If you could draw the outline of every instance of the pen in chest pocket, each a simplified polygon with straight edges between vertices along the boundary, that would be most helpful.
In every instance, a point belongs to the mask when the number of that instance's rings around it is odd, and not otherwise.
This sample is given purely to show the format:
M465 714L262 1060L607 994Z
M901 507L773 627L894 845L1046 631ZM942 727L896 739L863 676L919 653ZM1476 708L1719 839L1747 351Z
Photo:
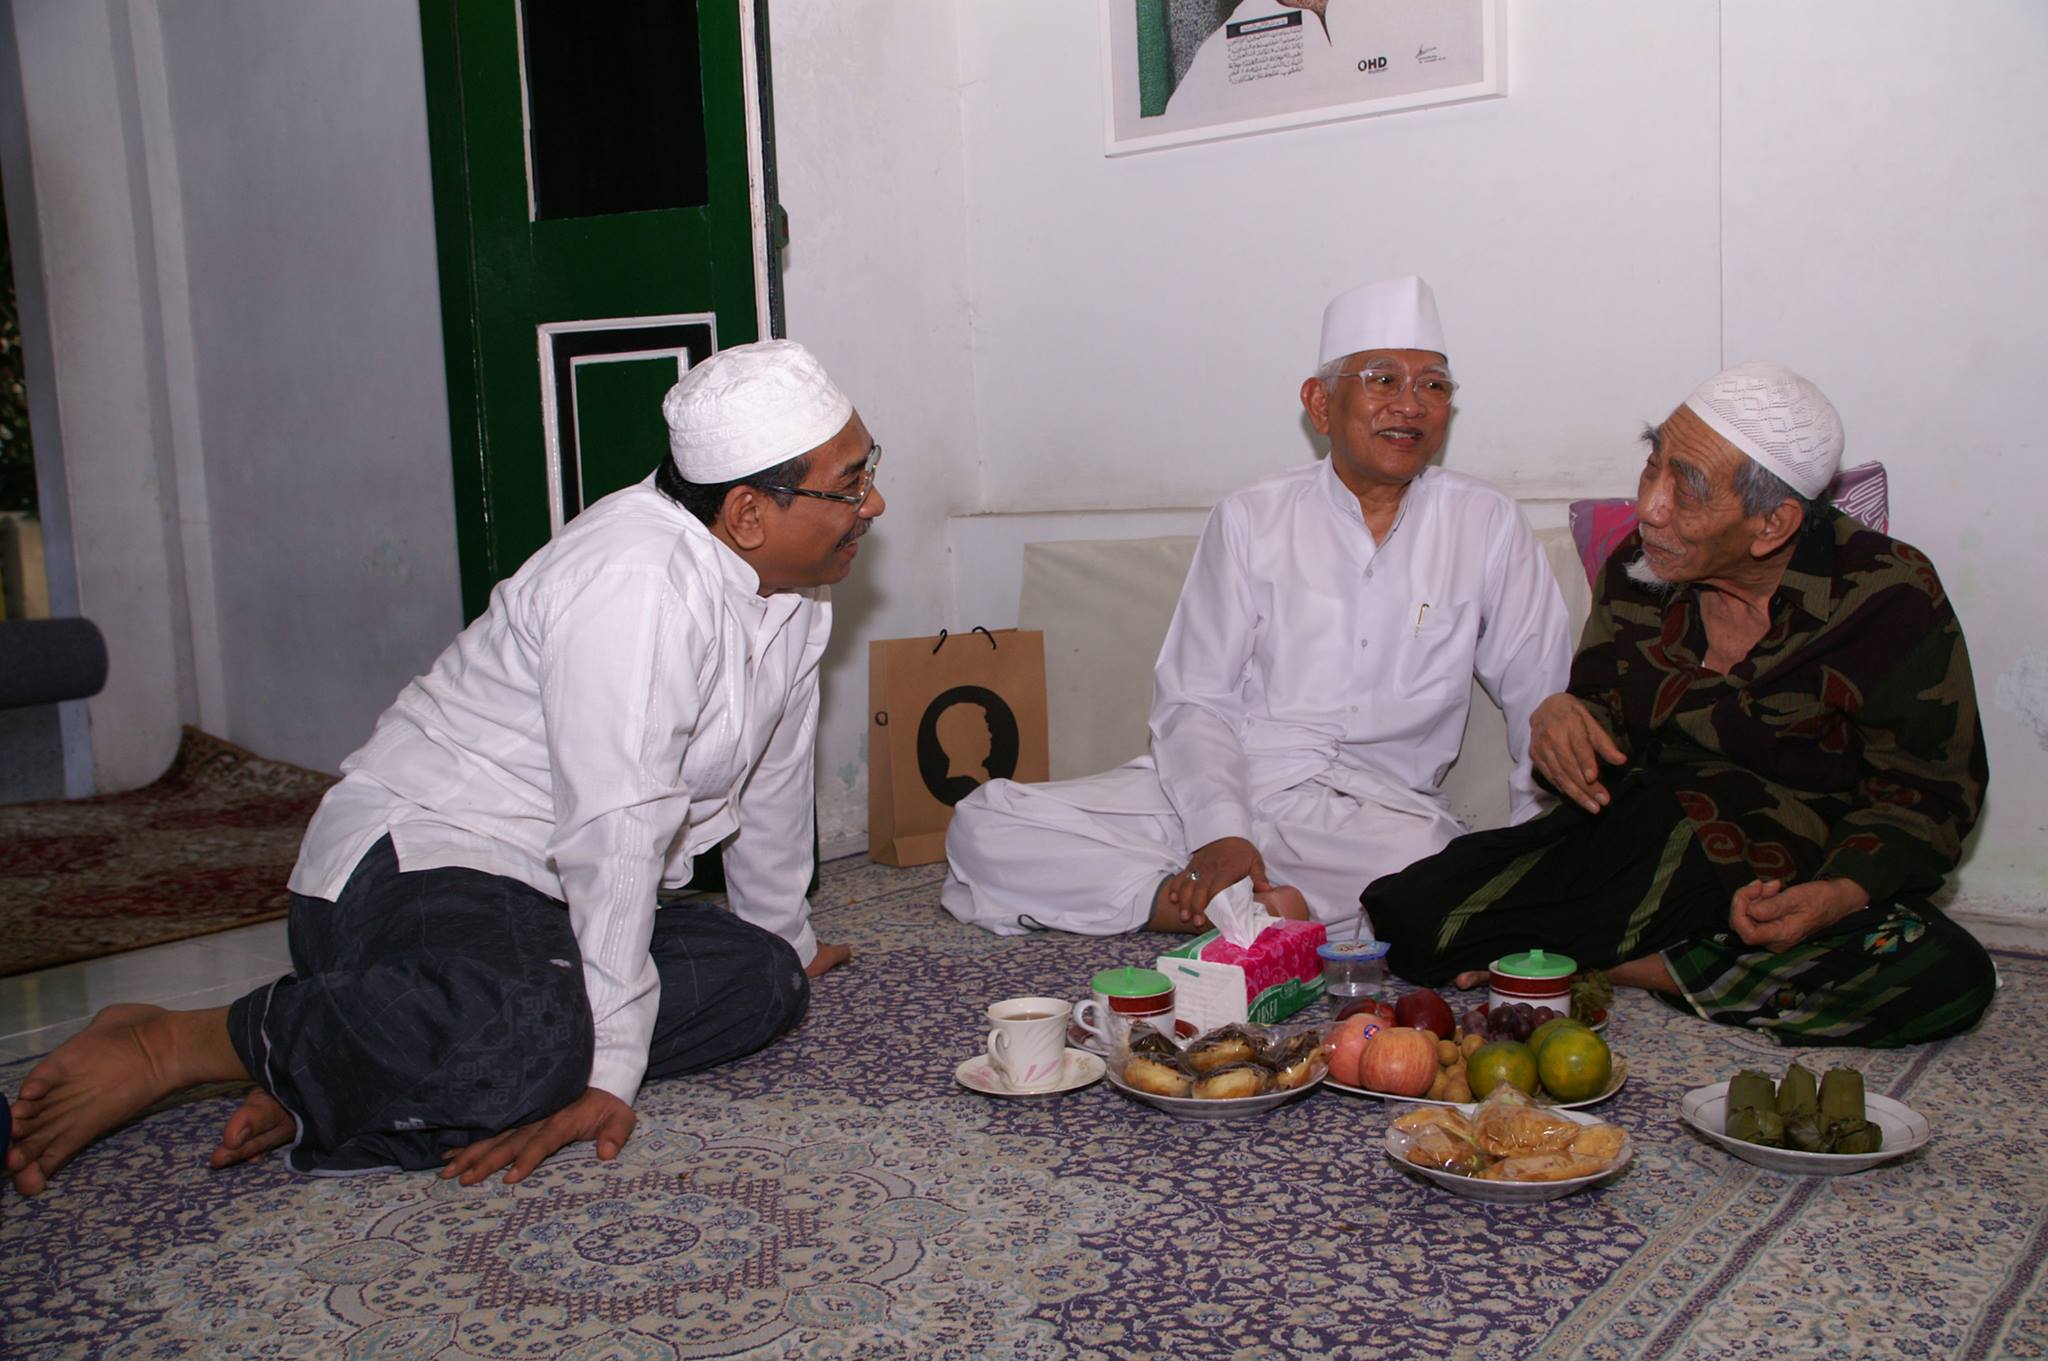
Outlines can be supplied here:
M1430 606L1425 603L1418 610L1412 637L1419 639L1421 629L1426 613Z

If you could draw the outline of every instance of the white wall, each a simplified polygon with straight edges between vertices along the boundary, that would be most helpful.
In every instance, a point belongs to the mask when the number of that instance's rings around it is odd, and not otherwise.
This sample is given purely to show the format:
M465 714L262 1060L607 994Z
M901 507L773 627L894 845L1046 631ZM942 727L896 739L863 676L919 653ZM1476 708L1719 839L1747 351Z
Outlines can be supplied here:
M1235 486L1311 456L1296 391L1315 361L1321 309L1334 291L1379 277L1418 272L1434 283L1464 385L1447 462L1528 496L1611 486L1634 464L1633 423L1660 413L1719 357L1716 12L1714 0L1508 6L1509 99L1115 158L1103 157L1097 6L987 0L960 7L982 498L977 509L1208 504ZM1560 381L1593 367L1600 385Z
M175 750L180 722L197 712L179 535L179 494L170 447L145 148L124 6L101 0L10 6L19 70L22 135L9 135L10 175L29 174L34 219L14 216L12 231L33 230L37 241L20 261L40 274L22 289L24 305L41 305L51 354L33 357L52 376L31 394L47 401L34 418L38 442L61 450L62 475L41 478L46 495L63 500L46 519L54 602L96 620L106 639L110 664L107 686L89 705L92 763L100 789L129 787L161 774ZM83 780L66 778L70 793L84 793ZM33 317L24 333L43 337Z
M10 5L23 106L6 142L10 172L32 180L40 307L48 318L60 476L44 480L63 500L49 510L55 583L76 575L75 607L108 635L110 682L90 704L93 767L101 790L139 786L163 772L187 721L271 755L330 770L358 743L403 682L426 666L461 624L417 5L410 0L251 6L228 0L83 0Z
M847 583L835 589L835 636L825 667L819 760L820 834L829 850L865 847L867 639L926 634L952 625L943 539L946 515L957 503L960 479L972 476L973 421L968 285L954 9L924 0L876 0L858 5L778 4L772 11L772 58L779 176L793 234L785 273L788 334L815 349L886 450L878 484L888 502Z
M426 668L462 625L455 553L452 478L417 4L412 0L255 6L236 0L181 0L161 6L162 45L188 276L194 439L201 452L217 610L224 735L266 754L330 771L362 741L402 684Z
M1958 902L1972 910L2048 920L2048 609L2040 601L2048 566L2040 513L2048 488L2048 433L2033 408L2048 336L2048 98L2039 71L2048 54L2048 6L1984 1L1945 8L1939 23L1922 6L1841 0L1794 6L1747 0L1729 4L1725 29L1726 347L1731 358L1780 355L1820 383L1843 412L1853 460L1882 459L1890 472L1894 532L1933 559L1967 632L1993 775L1982 828L1958 881Z

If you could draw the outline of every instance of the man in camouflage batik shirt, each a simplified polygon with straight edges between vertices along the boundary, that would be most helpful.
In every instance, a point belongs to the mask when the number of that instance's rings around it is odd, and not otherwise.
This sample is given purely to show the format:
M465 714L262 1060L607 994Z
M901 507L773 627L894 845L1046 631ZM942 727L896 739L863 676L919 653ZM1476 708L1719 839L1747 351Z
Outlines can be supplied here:
M1638 492L1639 527L1607 561L1567 691L1544 702L1532 720L1532 761L1566 803L1536 822L1459 838L1436 856L1373 883L1362 896L1395 972L1417 982L1471 985L1492 958L1532 947L1556 950L1716 1021L1768 1030L1787 1042L1888 1046L1931 1040L1968 1029L1989 1005L1996 977L1982 946L1927 901L1955 864L1982 802L1988 766L1965 641L1948 597L1927 557L1817 501L1839 463L1842 430L1834 409L1812 384L1778 365L1744 364L1714 377L1645 437L1650 451Z

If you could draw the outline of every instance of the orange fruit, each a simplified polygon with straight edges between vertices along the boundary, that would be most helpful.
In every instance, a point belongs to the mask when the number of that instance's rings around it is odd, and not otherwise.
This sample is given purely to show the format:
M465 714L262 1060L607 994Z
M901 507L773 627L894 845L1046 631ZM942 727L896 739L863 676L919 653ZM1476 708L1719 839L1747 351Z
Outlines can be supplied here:
M1605 1090L1612 1074L1612 1054L1606 1042L1590 1029L1562 1027L1548 1036L1536 1056L1536 1064L1543 1088L1556 1100L1564 1102L1582 1101L1597 1096Z
M1494 1041L1482 1046L1471 1055L1467 1062L1468 1081L1475 1099L1482 1100L1503 1082L1529 1094L1535 1093L1538 1080L1537 1058L1526 1045L1515 1041Z
M1553 1017L1535 1028L1526 1042L1532 1051L1539 1055L1544 1043L1550 1035L1563 1028L1572 1027L1590 1029L1584 1023L1570 1017Z

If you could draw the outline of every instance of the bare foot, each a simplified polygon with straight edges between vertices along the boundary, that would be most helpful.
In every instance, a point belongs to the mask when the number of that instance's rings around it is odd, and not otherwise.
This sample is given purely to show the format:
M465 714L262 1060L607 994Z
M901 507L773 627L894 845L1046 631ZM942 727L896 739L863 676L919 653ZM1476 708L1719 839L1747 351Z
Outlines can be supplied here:
M1253 893L1254 900L1270 915L1285 920L1306 921L1311 919L1309 906L1300 891L1292 886L1278 885L1262 893Z
M248 1092L241 1107L229 1118L218 1145L209 1158L209 1165L217 1169L260 1158L273 1150L290 1142L297 1135L296 1119L272 1096L259 1086Z
M64 1043L29 1072L11 1109L14 1127L4 1166L21 1195L41 1194L51 1176L92 1140L122 1125L172 1093L201 1082L247 1076L227 1039L224 1008L206 1012L177 1012L140 1004L119 1004L102 1009L84 1031Z
M1453 987L1462 990L1474 989L1487 984L1490 978L1489 970L1473 970L1458 974L1453 980Z

